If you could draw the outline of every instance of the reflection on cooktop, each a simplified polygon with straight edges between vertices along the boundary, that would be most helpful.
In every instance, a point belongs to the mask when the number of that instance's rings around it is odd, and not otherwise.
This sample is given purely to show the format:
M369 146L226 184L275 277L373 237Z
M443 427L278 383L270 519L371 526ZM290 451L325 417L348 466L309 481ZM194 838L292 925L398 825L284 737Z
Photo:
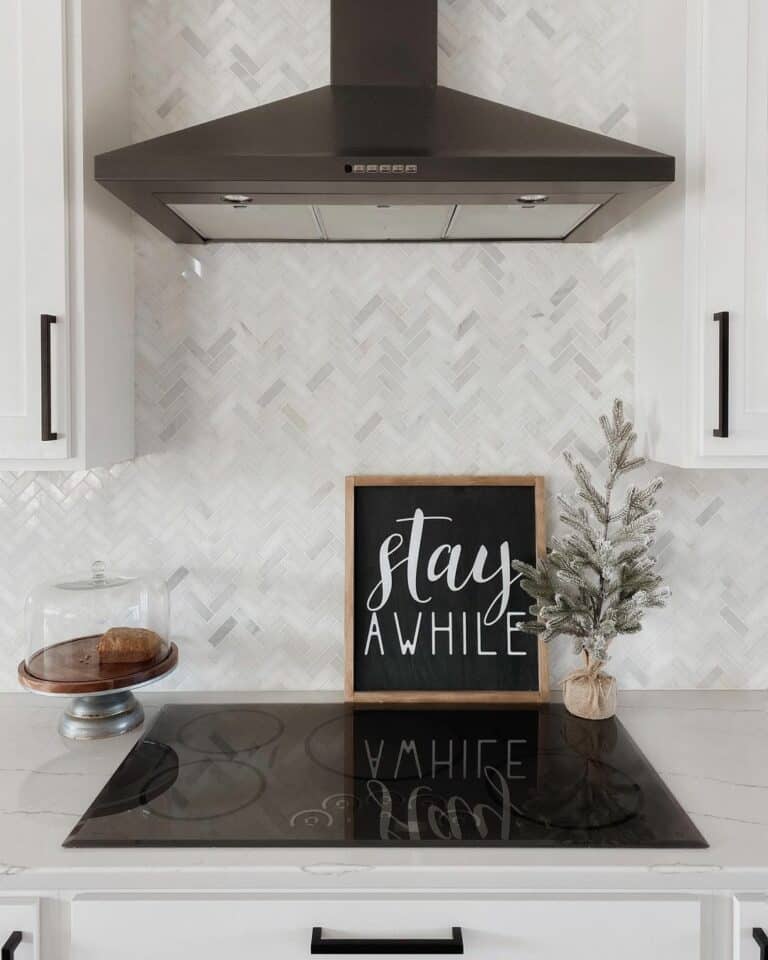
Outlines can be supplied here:
M584 721L569 715L561 706L521 707L392 707L294 703L288 704L170 706L163 709L149 732L134 747L64 843L70 847L183 846L339 846L704 847L705 841L618 721Z

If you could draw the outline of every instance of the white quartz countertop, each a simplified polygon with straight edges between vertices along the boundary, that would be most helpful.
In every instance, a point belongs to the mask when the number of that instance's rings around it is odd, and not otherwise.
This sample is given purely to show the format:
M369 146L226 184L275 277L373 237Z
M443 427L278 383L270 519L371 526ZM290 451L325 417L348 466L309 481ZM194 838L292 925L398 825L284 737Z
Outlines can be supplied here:
M720 890L765 891L768 887L768 694L761 692L627 692L620 694L620 719L711 845L705 850L565 849L215 849L63 849L61 843L142 732L107 741L81 744L59 738L56 727L63 702L27 694L0 694L0 886L4 891L87 890L264 890L307 891L432 889L436 890ZM142 694L149 725L163 702L240 702L339 699L331 694L193 694Z

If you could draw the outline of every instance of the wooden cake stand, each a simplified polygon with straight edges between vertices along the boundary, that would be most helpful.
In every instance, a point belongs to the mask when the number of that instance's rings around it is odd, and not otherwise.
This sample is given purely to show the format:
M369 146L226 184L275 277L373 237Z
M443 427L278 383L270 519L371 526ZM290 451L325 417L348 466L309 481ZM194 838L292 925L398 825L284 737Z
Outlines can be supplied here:
M24 687L43 695L74 698L59 720L59 732L67 738L81 740L103 739L123 734L143 723L145 711L131 691L147 685L172 672L178 664L178 649L175 643L170 644L164 656L139 663L101 662L97 650L99 636L88 636L57 644L39 651L18 666L18 677Z

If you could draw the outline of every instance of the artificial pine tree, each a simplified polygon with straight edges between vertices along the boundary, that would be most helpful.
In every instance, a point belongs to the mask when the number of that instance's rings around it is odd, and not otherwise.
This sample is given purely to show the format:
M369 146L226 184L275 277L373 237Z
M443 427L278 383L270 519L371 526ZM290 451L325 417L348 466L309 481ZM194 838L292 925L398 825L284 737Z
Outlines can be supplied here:
M546 642L562 635L574 637L576 652L585 654L587 668L573 675L593 682L608 658L608 647L617 635L640 632L645 608L664 606L670 593L654 570L656 559L649 553L660 514L655 508L655 496L664 481L656 477L642 488L630 484L619 507L614 506L617 480L646 463L645 458L633 454L636 438L631 421L625 420L621 400L614 401L612 419L602 415L600 422L608 444L609 470L603 493L598 490L587 468L566 452L565 457L578 486L576 497L557 496L562 509L560 521L571 530L564 537L553 540L551 551L534 566L516 560L511 564L522 576L520 587L536 601L529 609L535 620L518 623L518 629L541 634ZM596 698L600 691L592 688L591 697Z

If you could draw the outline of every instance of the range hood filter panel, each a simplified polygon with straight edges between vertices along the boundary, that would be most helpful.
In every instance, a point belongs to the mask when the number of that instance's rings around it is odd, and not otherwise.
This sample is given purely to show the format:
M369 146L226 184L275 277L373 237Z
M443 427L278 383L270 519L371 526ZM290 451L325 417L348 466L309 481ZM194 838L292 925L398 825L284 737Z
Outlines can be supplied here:
M454 209L454 204L438 205L418 204L370 205L320 205L317 209L328 240L335 241L406 240L440 240L444 235Z
M447 239L505 239L562 240L580 223L599 208L600 204L564 203L541 203L530 207L519 203L512 205L463 204L458 207L447 234Z
M213 241L220 240L319 240L323 239L311 205L301 204L250 204L237 206L229 203L169 203L169 208L185 221L205 240Z
M585 203L544 203L531 207L520 204L499 205L485 204L318 204L287 204L171 203L168 207L188 224L206 241L318 240L341 241L362 241L518 240L561 240L602 205Z

